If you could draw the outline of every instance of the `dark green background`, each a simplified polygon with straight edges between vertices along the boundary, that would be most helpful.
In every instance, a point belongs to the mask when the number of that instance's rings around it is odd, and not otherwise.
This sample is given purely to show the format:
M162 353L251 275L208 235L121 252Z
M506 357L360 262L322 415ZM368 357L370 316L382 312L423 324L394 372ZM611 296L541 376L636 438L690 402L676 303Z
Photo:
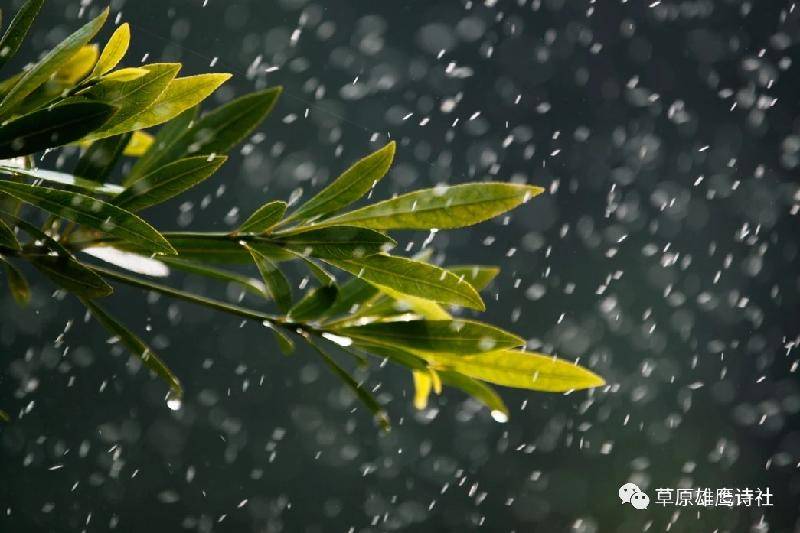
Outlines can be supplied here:
M511 214L471 229L436 234L437 261L500 264L504 270L487 296L485 319L522 334L532 348L579 360L607 378L608 389L562 395L503 390L513 418L503 426L458 392L448 391L421 415L410 406L410 376L398 367L374 368L368 376L396 423L392 433L381 434L343 388L306 349L285 359L263 327L121 287L106 305L152 343L180 376L188 393L183 410L173 414L164 404L165 386L136 368L70 296L63 297L35 274L34 303L20 312L6 294L0 300L0 403L16 420L0 429L0 531L269 531L539 531L616 532L669 531L798 531L800 389L791 365L797 361L798 309L797 169L799 154L797 13L788 2L694 1L617 1L379 2L310 1L130 0L111 2L113 15L131 23L134 42L126 61L182 61L184 75L212 70L236 74L208 105L269 85L283 84L287 92L255 138L206 184L146 215L162 229L225 230L266 201L303 189L304 197L391 136L400 143L394 168L374 198L434 184L486 179L521 180L547 187L549 192ZM619 504L616 488L631 479L654 496L656 487L771 488L772 508L664 509L653 504L644 512ZM102 6L95 1L80 14L77 0L49 0L15 68L57 43ZM235 300L237 294L194 278L173 277L173 285ZM71 169L75 151L47 155L41 167ZM427 234L404 233L398 239L416 252ZM465 79L446 75L449 62L473 71ZM451 113L441 112L442 101L461 96ZM3 0L4 20L18 1ZM261 74L246 73L259 55Z

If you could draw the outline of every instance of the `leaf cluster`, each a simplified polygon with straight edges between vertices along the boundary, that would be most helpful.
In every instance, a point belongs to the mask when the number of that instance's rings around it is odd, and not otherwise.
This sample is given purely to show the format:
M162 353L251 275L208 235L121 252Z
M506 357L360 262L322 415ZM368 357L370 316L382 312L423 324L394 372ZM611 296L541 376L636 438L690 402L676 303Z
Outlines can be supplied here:
M369 355L408 368L414 380L416 407L425 408L430 392L440 393L444 384L458 388L485 404L499 421L508 418L508 410L491 384L553 392L600 386L604 381L591 371L555 357L525 352L523 338L490 325L458 316L462 309L485 310L480 294L499 272L496 267L476 265L442 267L429 262L425 253L411 259L390 253L396 244L387 230L437 230L468 227L511 210L544 192L540 187L516 183L484 182L434 187L358 206L390 169L397 148L393 141L356 162L309 199L292 210L284 200L268 199L231 233L163 231L153 227L142 213L210 178L226 162L228 152L253 132L274 108L282 89L275 87L245 95L201 114L198 105L231 76L218 73L180 76L180 63L155 63L121 68L131 38L128 24L117 26L103 47L91 43L106 23L107 8L26 69L0 82L0 258L12 297L21 305L28 303L31 291L19 263L26 262L62 290L77 297L97 321L169 386L170 406L178 405L183 387L163 358L101 306L100 300L112 294L114 284L126 284L260 322L272 332L281 351L291 355L296 341L306 342L384 426L389 422L383 406L326 350L329 345L366 366ZM172 269L241 287L251 305L247 307L172 288L151 279ZM0 39L0 67L17 52L44 0L27 0ZM79 145L83 153L71 173L34 167L33 155L65 145ZM312 280L301 292L285 271L288 262L300 262ZM43 228L31 222L38 210L47 218ZM236 265L246 265L256 277L241 273Z

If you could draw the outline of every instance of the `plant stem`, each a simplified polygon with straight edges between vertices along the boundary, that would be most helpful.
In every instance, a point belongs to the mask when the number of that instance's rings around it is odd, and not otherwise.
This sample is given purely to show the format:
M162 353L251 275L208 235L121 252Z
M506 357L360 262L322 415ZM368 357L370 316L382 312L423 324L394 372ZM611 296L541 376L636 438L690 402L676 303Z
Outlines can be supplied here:
M273 326L286 328L291 331L301 330L310 333L316 333L315 329L303 323L287 322L281 317L242 307L177 289L137 278L98 266L91 265L85 265L104 277L132 286L161 293L179 299L214 309L223 312L262 323L267 322Z

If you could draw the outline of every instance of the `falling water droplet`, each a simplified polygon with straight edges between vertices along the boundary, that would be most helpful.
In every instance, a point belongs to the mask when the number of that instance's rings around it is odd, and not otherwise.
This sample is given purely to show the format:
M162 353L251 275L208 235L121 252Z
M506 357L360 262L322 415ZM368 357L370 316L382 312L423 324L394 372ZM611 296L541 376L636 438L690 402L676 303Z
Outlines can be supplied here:
M177 411L181 409L182 405L182 399L180 393L172 390L166 395L166 403L168 408L173 411Z
M497 422L500 423L504 423L508 422L509 418L507 414L501 411L497 410L492 410L490 414L493 419Z

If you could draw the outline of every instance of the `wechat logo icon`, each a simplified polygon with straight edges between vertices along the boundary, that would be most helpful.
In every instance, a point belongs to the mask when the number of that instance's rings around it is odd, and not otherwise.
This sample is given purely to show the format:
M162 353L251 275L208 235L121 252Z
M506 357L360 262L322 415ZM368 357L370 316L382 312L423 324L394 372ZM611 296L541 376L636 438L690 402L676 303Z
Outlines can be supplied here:
M641 510L646 509L650 502L649 496L645 493L634 483L624 483L619 489L618 494L623 504L630 503L635 508Z

